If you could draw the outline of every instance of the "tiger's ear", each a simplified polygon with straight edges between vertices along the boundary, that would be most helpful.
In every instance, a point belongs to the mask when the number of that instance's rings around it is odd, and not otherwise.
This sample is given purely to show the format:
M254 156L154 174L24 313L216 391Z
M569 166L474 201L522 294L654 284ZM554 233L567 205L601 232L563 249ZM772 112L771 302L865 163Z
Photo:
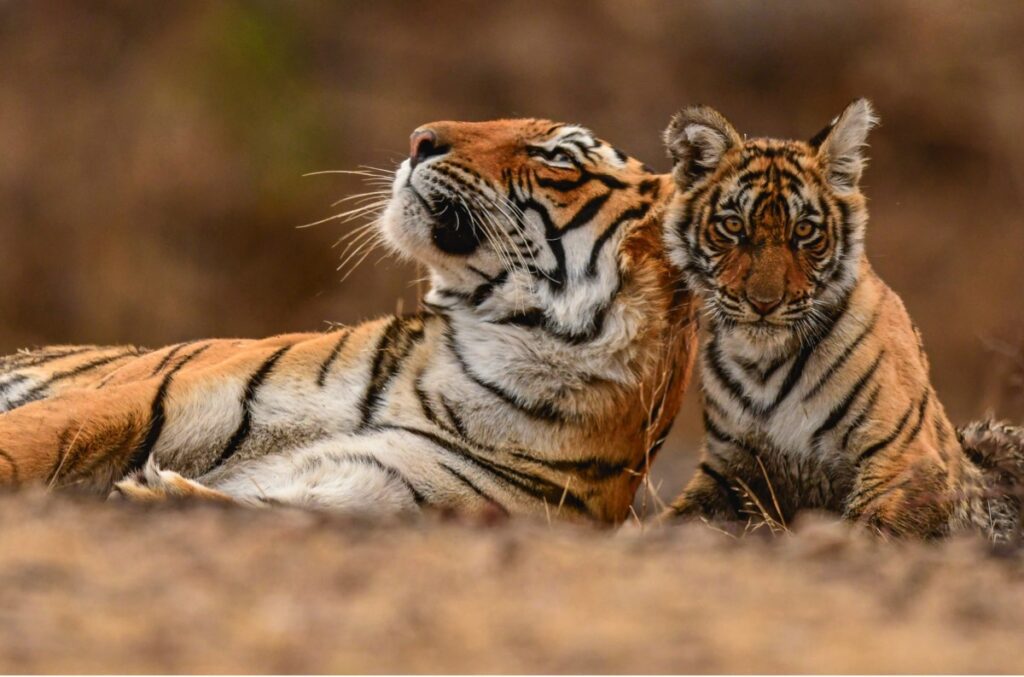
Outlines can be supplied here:
M867 144L867 136L871 128L878 124L879 120L875 114L871 103L866 99L859 99L851 104L823 130L810 140L809 144L817 150L817 157L832 187L839 193L847 193L856 189L866 163L864 148Z
M673 173L676 183L683 189L699 178L715 169L727 151L736 146L742 144L742 139L730 123L718 111L706 106L694 106L683 109L673 117L663 136L669 156L675 163Z

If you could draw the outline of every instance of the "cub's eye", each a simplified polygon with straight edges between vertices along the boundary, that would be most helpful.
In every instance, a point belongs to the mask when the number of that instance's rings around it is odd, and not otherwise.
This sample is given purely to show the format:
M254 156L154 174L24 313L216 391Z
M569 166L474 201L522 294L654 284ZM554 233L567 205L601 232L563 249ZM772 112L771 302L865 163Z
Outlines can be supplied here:
M744 229L743 221L739 217L733 216L728 216L720 221L720 228L727 234L733 236L738 236L742 234Z
M815 233L818 228L818 224L807 220L799 221L794 228L794 235L799 239L804 239L808 238Z

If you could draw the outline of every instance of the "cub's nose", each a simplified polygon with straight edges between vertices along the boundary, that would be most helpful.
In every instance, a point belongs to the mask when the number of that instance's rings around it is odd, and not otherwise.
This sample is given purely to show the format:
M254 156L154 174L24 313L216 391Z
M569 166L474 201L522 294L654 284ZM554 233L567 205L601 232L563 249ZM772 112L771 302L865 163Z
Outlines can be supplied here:
M768 315L780 305L782 300L781 297L772 299L760 298L752 296L748 296L748 301L753 308L763 317Z
M413 168L420 162L430 157L444 154L448 152L449 146L443 143L434 130L427 128L422 128L414 131L410 137L410 167Z

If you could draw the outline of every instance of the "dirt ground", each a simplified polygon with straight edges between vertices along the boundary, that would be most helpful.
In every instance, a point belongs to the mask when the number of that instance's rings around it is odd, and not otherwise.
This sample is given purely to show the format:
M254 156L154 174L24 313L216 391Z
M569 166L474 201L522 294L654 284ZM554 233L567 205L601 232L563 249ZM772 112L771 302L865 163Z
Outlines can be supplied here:
M738 539L699 524L615 532L520 522L486 525L431 518L397 524L370 523L290 511L254 511L196 506L142 508L38 494L0 496L0 670L7 672L790 672L1024 672L1024 558L1019 552L996 552L971 539L929 545L885 543L824 518L809 519L786 535L755 534Z

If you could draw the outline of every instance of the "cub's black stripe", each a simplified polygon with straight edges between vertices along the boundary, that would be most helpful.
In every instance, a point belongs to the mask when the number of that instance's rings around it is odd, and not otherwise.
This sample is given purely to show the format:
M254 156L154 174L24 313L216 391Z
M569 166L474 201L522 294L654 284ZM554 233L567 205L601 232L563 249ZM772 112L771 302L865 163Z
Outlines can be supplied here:
M9 465L10 471L10 482L12 486L16 487L20 485L20 478L18 466L11 455L4 450L0 450L0 459L2 459Z
M918 409L918 421L908 434L907 438L903 444L905 447L914 441L921 430L925 419L925 415L929 402L930 404L931 389L925 391Z
M535 419L551 423L562 422L564 418L552 403L547 402L539 403L531 403L523 401L517 396L492 383L486 381L474 373L458 349L454 336L449 332L447 336L449 347L462 372L474 383L517 410Z
M818 346L822 344L832 333L848 311L850 300L849 292L843 298L840 304L830 315L828 325L813 339L805 344L787 375L773 403L765 411L759 412L763 415L771 413L785 400L799 381L805 367Z
M870 446L861 453L857 460L857 465L861 464L866 460L873 456L894 442L904 429L908 421L910 416L915 409L915 405L911 403L892 432L882 440Z
M351 330L344 329L341 336L332 349L328 356L321 365L319 371L318 376L316 381L318 386L322 387L325 385L326 379L331 367L345 346L351 335Z
M450 466L444 463L439 463L440 467L442 468L457 479L480 497L500 510L505 515L510 515L509 511L497 500L485 492L465 476Z
M879 303L869 323L863 330L846 348L822 375L818 381L807 393L803 399L804 403L808 401L822 390L831 378L849 359L863 341L873 331L881 312L881 303Z
M126 476L140 469L145 465L152 453L161 435L165 420L165 401L168 390L175 375L188 363L210 348L212 344L208 343L191 352L176 364L164 377L152 401L148 428L146 436L141 444L137 447L127 465L122 472L122 476Z
M213 465L207 472L220 466L236 453L251 431L252 419L252 405L259 389L278 361L292 346L287 345L274 352L251 376L245 388L241 402L242 418L238 427Z
M698 465L699 470L712 479L716 484L724 495L736 518L740 518L743 512L742 503L732 487L723 475L719 473L707 464L702 462Z
M791 355L785 354L769 364L762 370L758 363L743 359L736 359L737 364L741 367L748 376L763 384L767 383L778 370L791 359Z
M389 385L414 347L424 337L424 327L421 318L401 318L395 317L388 325L382 334L377 346L366 391L360 404L361 418L360 427L365 427L371 422L384 391Z
M427 440L439 448L449 452L510 485L531 496L557 505L562 504L585 515L590 515L590 511L585 503L573 492L562 486L543 478L516 470L479 456L466 448L448 441L433 433L405 426L393 425L377 425L376 430L400 430Z
M718 342L718 335L714 334L706 352L707 362L711 368L711 373L733 398L739 402L744 409L754 412L760 411L761 407L753 402L740 383L727 372Z
M36 385L16 401L10 405L9 411L42 398L46 390L56 383L70 378L74 378L90 371L119 360L139 355L135 348L115 355L101 358L85 363L71 369L53 374L50 378Z
M861 428L873 411L879 397L882 386L878 383L873 390L866 401L865 405L857 416L852 422L848 428L842 439L841 448L845 451L853 434Z
M877 371L886 351L882 349L871 365L846 394L831 410L829 416L813 434L811 443L812 449L816 449L821 438L828 432L836 427L842 419L846 416L857 397Z

